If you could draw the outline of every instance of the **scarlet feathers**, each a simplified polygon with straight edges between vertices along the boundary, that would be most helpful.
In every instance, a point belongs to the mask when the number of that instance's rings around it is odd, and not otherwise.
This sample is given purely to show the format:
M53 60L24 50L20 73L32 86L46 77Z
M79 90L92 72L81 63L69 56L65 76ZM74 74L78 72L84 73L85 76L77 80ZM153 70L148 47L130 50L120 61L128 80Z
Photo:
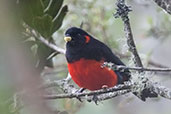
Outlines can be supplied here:
M96 90L100 89L104 86L111 87L117 84L117 76L115 72L106 67L102 67L103 61L99 62L95 61L97 60L91 60L81 59L78 61L76 61L72 63L68 63L68 68L71 76L74 81L79 87L84 88L91 90Z

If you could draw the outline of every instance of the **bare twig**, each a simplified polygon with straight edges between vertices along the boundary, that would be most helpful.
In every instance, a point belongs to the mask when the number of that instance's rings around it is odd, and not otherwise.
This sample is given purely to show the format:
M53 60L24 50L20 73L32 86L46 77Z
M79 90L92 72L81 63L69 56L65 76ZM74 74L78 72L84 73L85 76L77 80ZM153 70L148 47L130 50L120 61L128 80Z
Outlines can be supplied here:
M171 14L171 0L152 0L157 4L159 4L157 5L164 9L167 13Z
M130 92L131 86L132 84L130 82L126 82L128 83L118 85L111 88L106 89L102 89L94 91L79 93L78 92L74 93L63 94L55 95L45 95L44 98L49 99L54 99L69 98L74 98L83 97L87 97L91 96L104 94L107 93L114 92L122 90L130 90L126 92ZM107 97L106 95L105 99Z
M98 95L95 94L97 93L91 94L93 95L86 95L82 96L80 93L76 94L71 94L73 95L69 94L67 95L69 96L66 96L67 94L54 95L50 96L52 95L48 96L50 95L45 95L44 98L47 99L54 100L52 99L57 99L72 98L78 98L82 100L86 100L90 102L93 101L94 101L94 95L96 95L96 96L98 100L98 101L102 101L110 99L118 96L126 94L132 91L130 90L132 89L123 89L125 90L120 90L112 92L108 92L103 94L102 93ZM92 93L90 92L89 92L90 94ZM88 94L88 92L86 93Z
M42 96L46 99L52 100L55 99L73 98L78 98L84 100L90 101L94 101L93 97L94 97L95 94L99 102L100 101L101 101L113 98L130 92L140 91L142 87L143 88L150 88L150 91L153 91L162 97L169 99L171 99L171 93L170 89L167 88L163 86L161 86L157 83L156 83L149 81L148 80L148 84L147 82L142 82L147 84L145 85L147 86L145 86L142 84L137 83L133 83L128 81L129 82L127 82L123 84L118 85L111 88L98 90L94 91L85 92L81 93L76 93L78 92L64 94L48 95L47 95Z
M160 86L157 83L156 86L153 86L152 90L153 89L153 91L155 91L159 95L161 96L168 99L171 99L171 92L170 89L167 88L163 86ZM154 85L154 84L153 84Z
M119 96L126 94L132 91L130 90L132 89L125 89L127 90L122 90L114 92L112 92L100 95L99 97L98 95L98 101L101 101L111 99L116 97ZM87 99L89 101L93 101L91 99Z
M129 7L125 5L125 1L123 0L118 0L117 4L116 2L117 8L118 8L116 13L115 16L116 18L121 17L124 23L124 27L125 35L127 39L127 42L129 49L132 53L134 57L134 61L135 65L139 67L143 67L143 65L137 51L133 38L133 36L129 20L128 14L131 10L130 7Z
M33 33L34 37L38 39L47 46L49 47L57 52L64 54L65 54L65 50L61 48L56 46L55 44L51 43L39 34L37 33L35 32L37 31L32 30L32 35Z
M130 70L141 71L145 71L158 72L171 72L171 68L151 68L137 67L129 67L121 65L116 65L112 63L109 63L105 62L104 65L105 66L109 67L110 69L122 71L123 69L123 71L126 70Z
M134 57L134 62L136 67L140 67L143 68L143 64L142 63L139 55L137 51L136 46L134 42L133 36L129 20L128 14L131 10L129 5L129 7L125 4L125 0L118 0L117 4L116 2L117 7L117 11L115 15L116 19L117 17L121 17L121 18L124 23L124 27L125 35L127 39L127 44L129 48L129 51L132 52L132 53ZM147 97L155 97L158 95L153 91L151 91L150 87L146 87L146 83L150 82L149 81L149 79L144 76L140 75L138 76L139 82L135 82L138 83L141 85L142 85L142 89L138 90L140 91L135 91L134 94L142 100L145 101ZM143 71L139 71L140 74Z

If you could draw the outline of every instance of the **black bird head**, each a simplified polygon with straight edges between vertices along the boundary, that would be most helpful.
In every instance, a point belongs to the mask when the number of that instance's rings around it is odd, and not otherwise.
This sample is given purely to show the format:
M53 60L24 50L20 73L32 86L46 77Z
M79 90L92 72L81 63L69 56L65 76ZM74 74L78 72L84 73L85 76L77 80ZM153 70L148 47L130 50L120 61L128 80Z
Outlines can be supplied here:
M73 27L69 28L65 33L65 35L64 39L67 43L67 45L71 47L75 47L79 48L83 46L90 41L91 36L86 32L83 30L79 28L75 27Z
M74 27L70 27L72 28L67 29L66 33L65 31L65 35L64 39L66 42L66 57L68 62L72 62L80 59L81 58L89 58L93 56L93 59L95 55L92 51L93 46L97 45L96 44L94 41L95 39L90 35L86 32L80 28ZM91 53L93 54L90 54Z

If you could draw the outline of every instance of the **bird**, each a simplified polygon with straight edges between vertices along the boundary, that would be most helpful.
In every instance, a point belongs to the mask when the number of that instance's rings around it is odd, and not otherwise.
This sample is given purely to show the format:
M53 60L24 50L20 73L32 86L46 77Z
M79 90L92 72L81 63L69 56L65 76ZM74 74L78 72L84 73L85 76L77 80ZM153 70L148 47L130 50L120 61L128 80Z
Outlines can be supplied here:
M73 81L81 88L87 89L92 91L97 90L104 88L109 88L114 86L118 84L121 84L130 79L130 73L127 69L123 72L111 70L111 69L107 67L103 67L104 62L110 62L116 65L125 65L111 50L107 45L100 41L96 39L91 35L87 32L80 28L76 27L71 27L66 30L64 39L66 42L66 54L65 54L67 62L68 70L70 74Z

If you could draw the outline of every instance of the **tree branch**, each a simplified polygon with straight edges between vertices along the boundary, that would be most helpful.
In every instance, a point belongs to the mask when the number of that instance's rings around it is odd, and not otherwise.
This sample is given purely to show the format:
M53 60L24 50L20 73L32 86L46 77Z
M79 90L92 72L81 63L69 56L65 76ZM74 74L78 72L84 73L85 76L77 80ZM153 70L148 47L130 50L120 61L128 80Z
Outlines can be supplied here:
M124 23L124 27L125 35L127 39L127 44L129 48L129 51L132 52L132 53L134 57L134 60L133 58L136 67L142 67L143 69L143 65L140 58L136 48L136 45L135 45L132 32L129 20L128 14L131 10L129 5L128 7L125 3L125 0L118 0L116 4L117 6L117 11L115 15L116 18L121 17L121 18ZM149 83L149 79L147 77L140 75L138 76L139 82L134 82L139 84L142 85L142 88L138 91L133 92L134 94L135 95L141 99L141 100L145 101L147 99L145 98L151 97L155 97L158 95L153 91L151 91L150 87L146 87L146 84ZM140 74L143 71L139 71ZM152 84L151 86L153 86Z
M152 88L151 89L157 93L159 95L165 98L170 99L171 99L171 93L170 89L167 88L163 86L161 86L158 84L153 84Z
M32 31L32 35L34 35L34 37L38 39L47 46L54 50L54 51L58 52L62 54L65 54L65 50L61 48L56 46L55 44L51 43L39 34L35 31L33 29Z
M153 91L162 97L169 99L171 99L171 93L170 89L167 88L156 83L150 81L146 82L142 82L147 84L145 86L142 84L135 82L137 83L133 83L129 81L122 84L118 85L111 88L98 90L94 91L85 92L81 93L76 92L72 93L61 94L51 95L44 95L43 97L46 99L52 100L55 99L74 98L81 99L81 100L94 101L94 95L96 95L98 101L101 101L113 98L130 92L141 91L141 89L148 88L151 90L149 91Z
M167 13L171 15L171 0L153 0L156 4L166 11Z
M126 6L125 4L125 0L118 0L117 4L116 2L117 7L117 11L115 15L116 18L121 17L121 18L124 23L124 27L125 35L127 39L127 43L129 48L129 51L131 51L134 57L134 62L137 67L143 67L143 65L137 51L136 46L133 39L133 36L129 20L128 13L131 11L130 6Z
M90 96L94 96L94 95L98 96L98 95L107 94L109 95L104 95L100 97L101 96L99 96L98 101L100 98L101 100L108 99L110 96L110 98L116 96L120 95L119 92L121 92L123 94L127 93L131 91L131 84L132 86L131 82L126 82L128 83L118 85L111 88L106 89L102 89L94 91L79 93L78 92L65 94L51 95L45 95L44 98L49 99L55 99L70 98L79 98L86 97L82 99L87 99L89 101L94 99L92 98L87 98ZM118 92L116 93L112 93L113 92ZM123 93L120 91L124 91ZM128 91L125 91L126 90ZM111 93L111 96L110 94Z
M130 70L141 71L145 71L158 72L171 72L171 68L151 68L137 67L129 67L121 65L116 65L112 63L109 63L105 62L104 65L101 66L105 66L108 67L113 70L117 70L121 71L124 70L122 71L126 70Z

